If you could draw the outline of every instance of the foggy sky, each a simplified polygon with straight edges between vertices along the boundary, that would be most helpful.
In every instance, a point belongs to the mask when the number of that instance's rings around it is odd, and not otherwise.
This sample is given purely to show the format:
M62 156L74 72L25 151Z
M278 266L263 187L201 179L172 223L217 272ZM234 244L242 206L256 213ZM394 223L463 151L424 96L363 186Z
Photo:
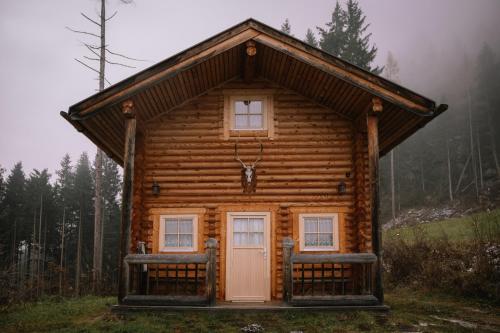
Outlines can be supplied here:
M60 111L96 92L97 84L96 75L72 59L87 54L80 41L93 42L92 38L68 32L64 26L97 32L98 27L80 17L80 11L95 18L98 10L98 0L0 0L0 165L8 170L18 161L22 161L27 175L34 168L48 168L53 175L64 153L69 152L74 162L82 151L87 151L93 161L96 146L59 116ZM496 0L420 0L416 1L388 0L360 0L361 5L371 26L372 40L378 47L377 64L384 65L389 50L399 61L401 84L431 98L439 98L433 89L450 78L449 70L464 60L464 53L473 58L485 41L495 47L500 47L500 1ZM227 0L195 1L137 0L131 5L119 4L119 0L108 0L108 13L119 12L108 24L107 43L112 51L147 60L134 69L127 69L107 66L107 77L111 83L115 83L250 17L279 29L285 18L289 18L294 36L303 39L307 28L322 26L328 21L335 4L332 0L257 0L247 1Z

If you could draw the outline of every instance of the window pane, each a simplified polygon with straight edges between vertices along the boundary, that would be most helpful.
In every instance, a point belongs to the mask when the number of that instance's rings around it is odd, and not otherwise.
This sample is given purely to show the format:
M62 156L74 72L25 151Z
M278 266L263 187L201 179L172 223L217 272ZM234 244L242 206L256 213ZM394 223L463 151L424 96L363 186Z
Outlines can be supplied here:
M236 101L235 104L235 113L238 114L247 114L248 112L248 107L249 106L245 105L244 101Z
M318 231L317 226L317 218L304 218L304 229L306 233L311 232L316 232Z
M179 246L182 247L192 247L193 245L193 235L191 234L183 234L179 235Z
M245 232L234 232L233 235L233 241L234 245L238 246L247 245L248 243L248 234Z
M332 218L319 218L319 232L326 233L332 233L333 229L333 223Z
M330 232L329 234L319 234L319 246L333 246L333 236Z
M250 115L249 118L250 122L250 126L248 127L255 129L263 128L263 116L261 115Z
M166 219L165 220L165 233L172 234L176 233L178 232L177 227L177 219L174 219L168 218Z
M168 234L166 235L165 236L165 246L168 247L178 247L178 238L177 234L174 235Z
M251 103L249 105L249 113L256 114L261 114L263 113L262 106L262 101L251 101Z
M235 128L238 129L243 129L248 128L248 116L246 115L236 115L235 118Z
M263 218L252 218L250 219L249 220L249 227L248 231L253 232L263 232L264 228L264 222Z
M246 218L236 218L232 221L234 221L234 228L233 226L234 232L244 232L248 231L248 219Z
M250 233L249 234L248 245L263 245L263 242L264 236L263 232L252 232Z
M317 234L315 233L311 233L313 234L306 233L304 238L306 247L317 246Z
M191 219L183 219L179 220L179 233L184 234L192 234L193 232L193 220Z

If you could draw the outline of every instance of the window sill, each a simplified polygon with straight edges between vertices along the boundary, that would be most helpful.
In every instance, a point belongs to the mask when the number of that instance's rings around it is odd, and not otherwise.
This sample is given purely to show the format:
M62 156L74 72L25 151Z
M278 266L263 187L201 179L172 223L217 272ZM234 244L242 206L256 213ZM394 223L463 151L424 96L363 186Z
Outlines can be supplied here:
M247 137L268 137L268 130L266 129L264 130L230 130L229 133L230 138Z
M161 248L159 251L160 254L176 253L181 252L185 253L190 252L198 252L193 248Z
M300 248L300 251L303 252L320 252L324 251L333 252L337 252L340 250L336 247L312 247L308 248Z

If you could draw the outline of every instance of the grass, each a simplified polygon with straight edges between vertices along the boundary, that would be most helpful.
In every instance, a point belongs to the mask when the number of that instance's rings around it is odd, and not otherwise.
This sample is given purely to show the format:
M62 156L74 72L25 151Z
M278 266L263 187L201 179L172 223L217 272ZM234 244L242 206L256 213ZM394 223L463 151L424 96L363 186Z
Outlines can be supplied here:
M13 306L0 312L0 333L22 332L132 332L136 333L145 332L241 332L241 328L251 323L257 323L263 326L266 332L289 332L293 331L314 332L404 332L408 331L431 332L483 332L500 331L500 308L487 303L473 300L465 300L442 295L417 293L406 289L401 289L387 294L387 304L393 309L387 314L371 312L297 312L293 311L283 312L186 312L136 313L123 316L110 313L109 305L115 303L115 298L86 297L78 299L67 299L49 298L39 302ZM453 323L452 320L461 320L465 323ZM473 329L462 326L473 325Z
M383 237L386 239L395 239L400 238L411 241L423 233L431 239L443 238L444 237L454 241L466 241L474 238L474 219L476 219L480 230L485 233L490 233L494 230L500 230L500 210L496 210L488 213L485 212L466 217L449 219L441 221L425 223L409 226L405 226L388 230L385 231Z

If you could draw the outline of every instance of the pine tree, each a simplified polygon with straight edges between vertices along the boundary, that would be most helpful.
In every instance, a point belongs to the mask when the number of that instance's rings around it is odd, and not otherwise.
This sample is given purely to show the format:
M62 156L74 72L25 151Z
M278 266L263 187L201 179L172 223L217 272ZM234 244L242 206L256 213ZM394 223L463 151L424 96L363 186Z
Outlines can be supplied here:
M477 61L476 78L477 84L476 91L480 101L484 102L486 111L488 134L493 165L496 170L497 178L500 178L500 162L497 144L500 140L499 136L500 132L494 124L500 123L500 113L495 111L500 102L500 98L498 93L500 90L500 62L497 62L494 52L489 45L485 44L481 50Z
M314 35L313 31L309 28L308 27L304 41L305 42L310 45L314 47L318 47L318 42L315 35Z
M398 63L393 54L389 50L388 54L385 67L384 68L384 76L388 79L396 83L400 83L399 74L399 67Z
M383 69L378 67L373 68L372 63L376 56L377 49L374 45L370 46L370 41L371 33L365 34L370 25L365 23L366 17L356 0L348 0L345 11L337 2L330 22L326 23L326 28L317 27L320 37L319 44L321 49L329 53L375 74L380 74Z
M344 10L341 7L338 1L332 14L330 22L326 23L326 28L317 27L318 32L320 36L319 45L323 51L327 52L333 55L338 57L342 57L343 51L345 47L346 41L346 36L345 32L346 24L346 19Z
M287 34L293 36L291 33L291 26L287 17L285 21L281 26L281 29L280 29L282 32Z
M103 201L104 205L103 222L103 241L107 250L103 253L103 277L109 282L105 285L112 286L116 286L117 282L116 267L119 257L119 241L120 219L120 212L119 199L121 188L121 179L118 165L110 158L104 155L103 164Z
M0 267L5 268L11 265L15 262L15 253L20 239L19 234L19 230L23 223L24 219L24 198L26 183L25 175L23 170L22 163L18 162L14 166L6 180L5 185L5 195L2 201L0 213Z
M72 167L70 155L66 154L60 162L60 169L56 171L57 177L55 185L57 205L58 207L58 219L59 225L58 229L60 242L59 243L59 281L60 293L62 293L63 283L67 265L66 264L67 251L69 240L69 235L75 232L75 227L77 222L76 215L77 211L74 181L75 181L75 175Z
M81 292L81 287L80 280L82 267L88 272L91 261L93 238L91 219L93 218L93 203L94 187L91 167L87 153L83 153L80 157L77 163L75 173L75 193L78 204L78 221L76 247L75 274L75 291L78 296Z
M370 46L370 41L371 33L366 34L367 29L369 28L370 24L365 23L366 17L356 0L348 0L345 13L346 25L345 36L346 34L345 47L342 53L342 58L364 69L372 72L376 74L380 74L384 70L378 67L372 68L372 63L376 56L377 49L375 45Z

